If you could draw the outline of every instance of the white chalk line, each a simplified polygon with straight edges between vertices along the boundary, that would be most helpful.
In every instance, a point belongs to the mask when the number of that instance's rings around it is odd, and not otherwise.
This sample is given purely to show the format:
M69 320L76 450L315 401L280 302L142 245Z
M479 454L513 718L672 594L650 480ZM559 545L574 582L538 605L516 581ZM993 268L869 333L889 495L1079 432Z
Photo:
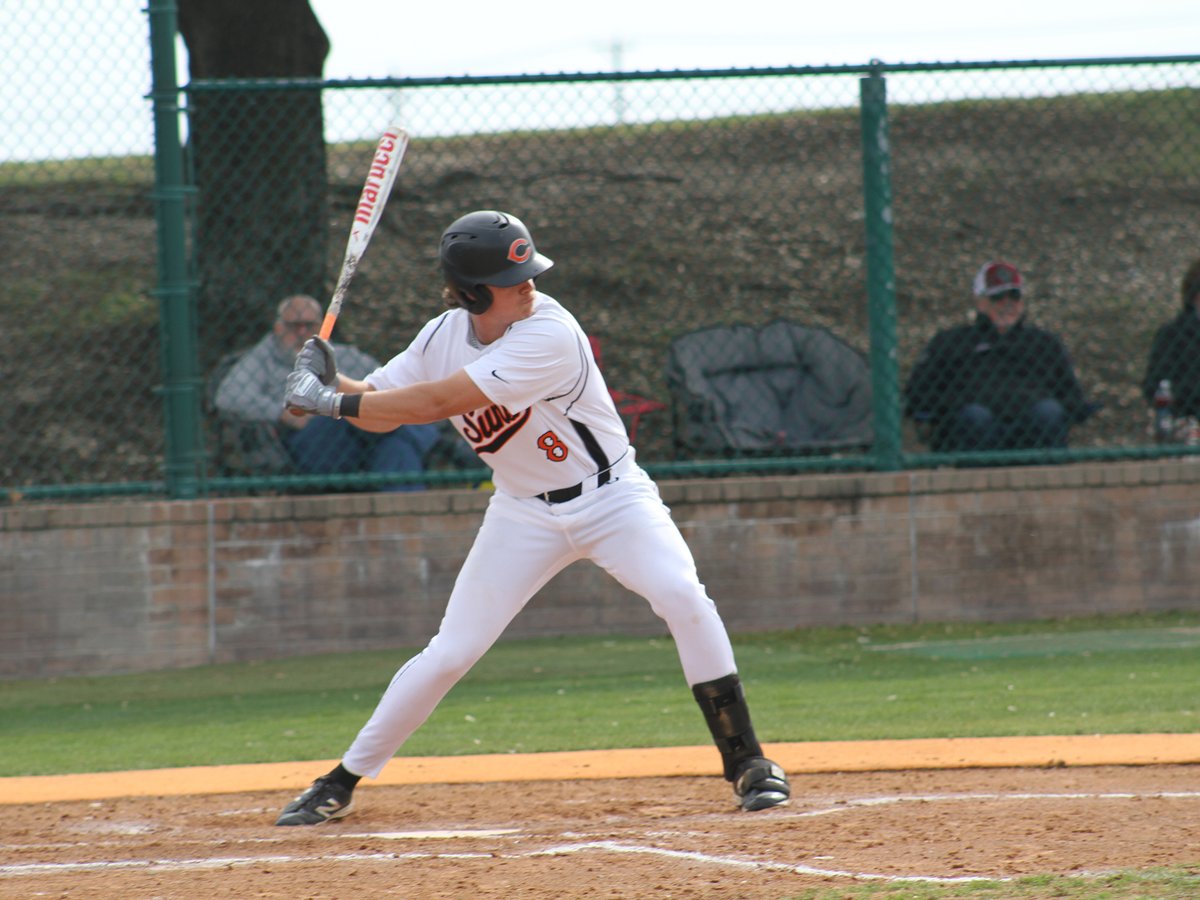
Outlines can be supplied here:
M336 839L369 838L388 840L437 840L499 837L522 832L517 828L498 828L497 829L435 830L398 832L377 832L324 834L320 837ZM85 841L65 841L30 844L0 844L0 851L23 852L105 847L110 846L125 846L124 842L113 840L89 840ZM215 839L181 838L176 835L168 835L164 832L158 836L178 846L203 846L239 844L284 844L288 842L288 837L239 837ZM129 834L154 834L154 831L114 831L108 833Z
M788 872L795 874L897 882L921 882L956 883L978 881L1002 881L1007 879L976 876L950 877L913 875L903 876L825 869L796 864L741 859L689 851L676 851L656 847L610 841L594 841L575 844L566 844L518 853L362 853L294 856L284 855L177 860L125 860L78 863L30 863L0 867L0 878L38 875L73 874L82 872L132 870L160 873L178 871L222 869L260 865L282 865L312 863L328 864L343 862L389 862L430 860L515 859L562 856L591 851L654 856L750 870Z
M439 840L465 838L476 838L497 837L520 833L523 829L515 828L500 828L498 829L441 830L395 832L339 833L335 835L325 835L325 837L346 838L369 838L387 840Z
M1169 791L1144 793L1122 792L1078 792L1044 793L1013 792L1009 793L970 793L903 795L857 798L841 801L831 807L799 811L781 811L770 816L773 821L782 818L796 819L816 817L848 812L861 808L886 806L907 803L936 802L981 802L1055 800L1068 800L1195 799L1200 798L1200 791Z
M231 856L212 858L101 861L70 863L30 863L0 866L0 878L93 871L138 870L158 872L224 868L266 864L279 865L319 862L384 862L412 860L485 859L524 859L589 852L648 855L748 870L783 872L821 877L894 882L951 883L1012 880L1003 876L894 875L834 869L770 860L758 860L671 849L618 841L581 841L514 853L434 853L428 852L297 855ZM917 802L955 802L1060 800L1198 799L1200 791L1140 792L973 793L894 795L848 799L826 808L794 812L781 810L767 816L746 817L751 821L777 825L780 818L798 819L847 812L857 809ZM520 833L521 829L480 829L476 830L342 833L321 835L330 839L412 840L503 836ZM30 845L5 845L1 849L28 850ZM279 842L284 838L242 840L241 842ZM95 846L79 842L73 846ZM225 840L207 843L229 843Z
M222 857L180 860L121 860L68 863L35 863L0 866L0 877L11 876L57 874L93 871L107 871L135 869L156 872L204 869L213 869L262 864L279 865L312 862L350 862L384 860L391 861L402 857L398 854L341 854L334 856L318 855L306 856L284 855L270 855L246 857Z
M529 851L525 856L556 856L595 850L617 853L649 855L751 870L785 872L823 877L836 877L860 880L880 880L892 882L954 883L1011 880L1003 877L966 876L950 877L919 875L888 875L880 873L863 873L841 870L820 868L799 864L757 860L749 860L701 853L693 851L678 851L611 841L595 841L581 844L561 845L538 851Z

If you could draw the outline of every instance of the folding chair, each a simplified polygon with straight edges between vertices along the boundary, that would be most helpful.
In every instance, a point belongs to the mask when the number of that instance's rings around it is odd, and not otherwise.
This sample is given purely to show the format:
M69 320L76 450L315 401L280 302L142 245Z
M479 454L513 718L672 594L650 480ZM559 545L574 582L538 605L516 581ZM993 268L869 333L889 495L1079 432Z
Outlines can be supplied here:
M631 444L635 442L637 432L642 416L667 409L667 404L659 401L609 387L609 393L619 414L625 419ZM595 336L588 336L592 351L598 367L603 371L603 366L599 341Z

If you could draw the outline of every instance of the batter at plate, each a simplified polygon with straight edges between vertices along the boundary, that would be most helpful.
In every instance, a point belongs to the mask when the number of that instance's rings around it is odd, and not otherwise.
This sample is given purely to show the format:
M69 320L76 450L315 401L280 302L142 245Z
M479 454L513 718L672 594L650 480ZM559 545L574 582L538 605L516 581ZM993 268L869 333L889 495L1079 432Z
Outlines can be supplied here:
M424 325L408 347L361 381L338 375L334 350L318 337L307 342L287 380L286 405L298 413L346 418L371 432L448 419L492 471L495 488L474 543L458 575L437 634L397 671L374 711L333 770L321 776L281 812L276 825L315 825L350 813L354 788L362 777L375 777L454 686L495 642L532 596L557 573L576 560L590 559L648 602L673 636L684 675L715 742L738 805L749 812L786 802L791 789L782 768L766 758L756 737L728 635L718 611L699 580L694 559L650 477L640 467L579 322L563 305L534 286L554 263L535 248L531 233L515 215L484 209L459 217L441 235L440 257L448 309Z

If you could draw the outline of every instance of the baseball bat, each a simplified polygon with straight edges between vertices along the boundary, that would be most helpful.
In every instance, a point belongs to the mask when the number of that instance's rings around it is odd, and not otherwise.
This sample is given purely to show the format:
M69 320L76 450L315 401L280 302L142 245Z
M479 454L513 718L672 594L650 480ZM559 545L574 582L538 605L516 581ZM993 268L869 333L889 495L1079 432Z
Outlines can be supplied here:
M341 268L335 288L320 328L319 336L326 341L330 338L351 281L380 219L409 142L409 136L405 130L396 125L384 132L377 143L369 170L357 204ZM288 408L293 415L304 416L303 411Z
M406 130L394 125L384 133L379 140L356 208L339 277L319 332L321 338L329 340L353 276L380 219L409 142Z

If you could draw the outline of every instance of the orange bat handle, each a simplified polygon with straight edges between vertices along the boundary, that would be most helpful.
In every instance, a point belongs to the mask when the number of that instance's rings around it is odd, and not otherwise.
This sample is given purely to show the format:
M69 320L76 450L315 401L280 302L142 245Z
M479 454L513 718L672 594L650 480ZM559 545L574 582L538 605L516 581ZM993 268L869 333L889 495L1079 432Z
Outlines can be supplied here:
M324 340L328 341L331 336L337 317L335 313L327 312L325 315L318 335Z

